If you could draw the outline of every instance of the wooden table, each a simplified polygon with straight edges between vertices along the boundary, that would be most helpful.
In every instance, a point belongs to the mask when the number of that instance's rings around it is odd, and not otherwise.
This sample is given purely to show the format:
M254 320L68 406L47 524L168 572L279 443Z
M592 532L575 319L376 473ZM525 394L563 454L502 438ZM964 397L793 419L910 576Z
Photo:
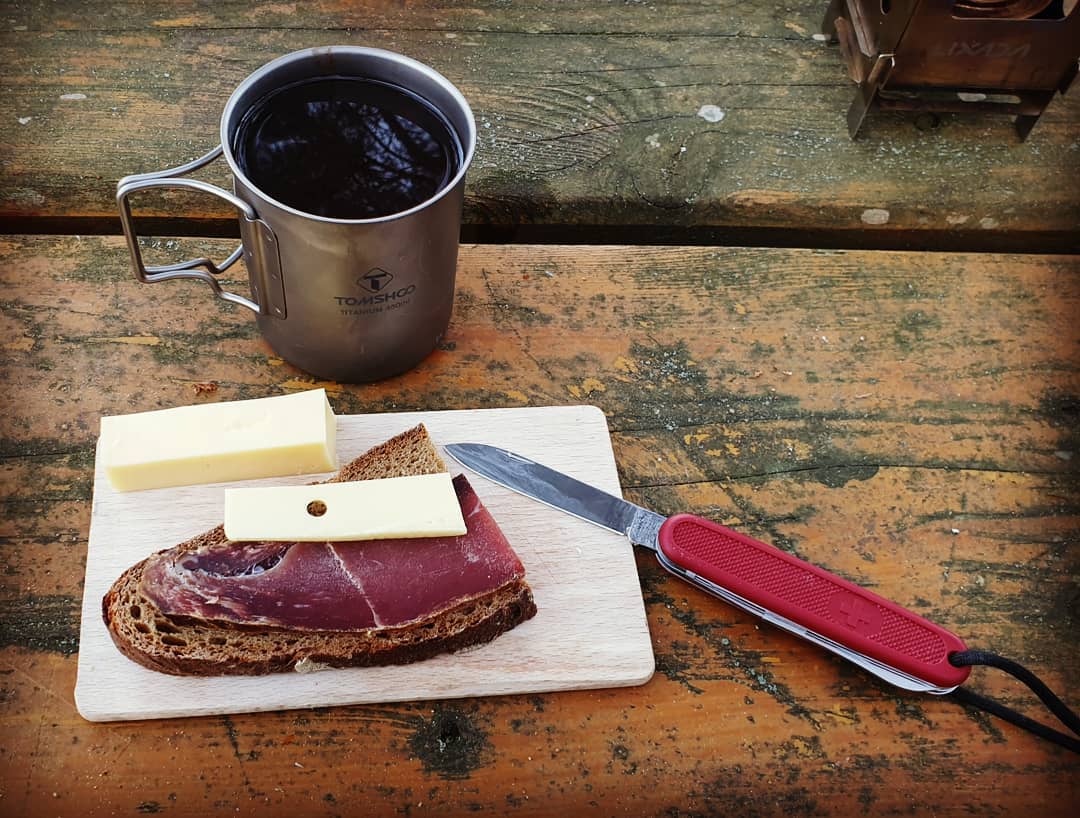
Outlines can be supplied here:
M0 178L2 316L3 578L0 582L0 815L577 815L1074 814L1080 802L1078 757L949 699L905 694L670 577L645 553L637 560L658 669L644 687L114 724L84 722L72 702L95 444L100 415L325 387L338 413L592 403L606 412L626 497L664 512L691 510L745 530L911 607L980 646L1023 661L1077 705L1080 539L1080 323L1080 93L1055 101L1026 143L1017 143L1006 121L949 116L933 121L877 114L858 143L847 140L843 116L851 90L836 50L812 39L825 3L518 4L308 4L187 3L156 7L130 2L8 6L0 17ZM295 48L335 42L388 46L430 62L463 87L481 122L480 154L470 176L455 315L445 343L415 371L374 385L319 384L273 355L245 313L209 301L199 285L138 286L131 278L111 199L119 175L176 164L211 148L221 107L233 85L267 59ZM172 198L144 203L164 256L227 253L236 224L210 201ZM969 686L1043 719L1037 700L1000 672L976 669ZM716 123L697 115L703 104L725 111Z

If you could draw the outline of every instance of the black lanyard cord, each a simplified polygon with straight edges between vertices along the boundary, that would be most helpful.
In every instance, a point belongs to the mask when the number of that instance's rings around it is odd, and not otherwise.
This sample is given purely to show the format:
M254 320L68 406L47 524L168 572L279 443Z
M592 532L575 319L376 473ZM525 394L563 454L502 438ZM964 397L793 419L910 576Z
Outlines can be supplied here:
M1030 670L1016 662L986 651L968 650L951 654L949 658L950 663L958 667L982 665L998 668L1012 675L1030 688L1059 720L1074 733L1080 735L1080 717L1073 711ZM1080 740L1035 721L996 701L963 688L957 688L950 696L962 703L981 709L1074 752L1080 754Z

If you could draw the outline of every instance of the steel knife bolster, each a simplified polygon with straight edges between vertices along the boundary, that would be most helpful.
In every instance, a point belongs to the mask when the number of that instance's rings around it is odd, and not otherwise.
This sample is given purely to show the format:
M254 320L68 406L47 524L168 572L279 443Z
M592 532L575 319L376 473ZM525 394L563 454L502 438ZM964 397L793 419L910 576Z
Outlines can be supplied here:
M763 542L695 515L677 513L662 523L657 539L657 554L663 567L710 593L852 661L888 681L905 689L941 694L950 692L967 679L971 668L953 666L948 659L950 654L967 648L957 635L878 595Z

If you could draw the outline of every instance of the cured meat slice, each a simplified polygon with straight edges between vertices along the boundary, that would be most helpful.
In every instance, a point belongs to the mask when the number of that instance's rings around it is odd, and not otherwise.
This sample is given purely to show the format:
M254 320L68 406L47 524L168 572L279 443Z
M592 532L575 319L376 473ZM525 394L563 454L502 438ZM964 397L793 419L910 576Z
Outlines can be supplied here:
M325 543L214 543L183 553L164 551L148 559L142 575L141 590L165 616L179 620L211 622L231 626L320 631L352 631L405 625L488 593L524 576L524 567L463 475L453 480L468 531L460 537Z
M482 595L524 576L523 566L493 519L464 477L459 475L453 481L467 529L467 535L456 537L340 543L331 544L344 569L363 590L364 595L374 611L377 625L391 626L410 622L468 599Z
M142 591L167 616L181 620L204 620L243 626L274 627L319 630L348 630L372 627L376 621L369 604L325 543L233 543L226 541L179 556L165 552L148 559L142 578Z

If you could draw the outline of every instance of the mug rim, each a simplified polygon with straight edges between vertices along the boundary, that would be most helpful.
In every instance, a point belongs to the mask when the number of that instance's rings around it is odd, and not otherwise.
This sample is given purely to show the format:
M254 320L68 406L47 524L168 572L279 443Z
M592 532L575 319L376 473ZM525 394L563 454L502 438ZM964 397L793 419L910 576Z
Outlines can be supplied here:
M475 119L470 106L458 88L444 76L433 68L412 58L388 50L362 46L318 46L288 53L265 64L245 78L234 90L227 101L220 120L220 135L224 158L234 176L273 206L298 217L331 224L376 224L394 221L417 213L433 205L459 186L465 176L474 156L477 138ZM326 217L292 207L269 195L243 172L234 158L228 124L242 97L261 78L285 65L315 57L332 55L336 53L359 54L401 64L426 75L440 85L460 108L468 127L468 134L456 134L462 143L463 156L459 170L446 184L431 197L403 211L373 218L351 219Z

